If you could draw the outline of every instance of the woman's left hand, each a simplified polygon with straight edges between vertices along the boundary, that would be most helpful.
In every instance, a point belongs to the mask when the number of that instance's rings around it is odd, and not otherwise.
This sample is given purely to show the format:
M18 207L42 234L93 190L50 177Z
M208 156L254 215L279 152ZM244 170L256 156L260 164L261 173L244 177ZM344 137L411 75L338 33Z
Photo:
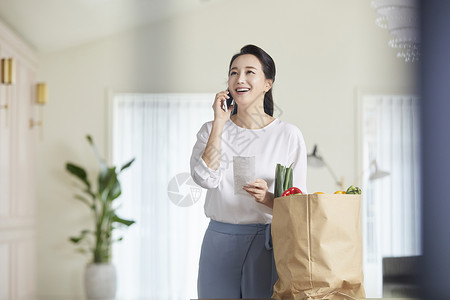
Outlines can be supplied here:
M268 186L266 181L262 179L258 178L253 182L249 183L245 186L243 186L243 189L249 193L250 195L254 197L257 202L261 203L270 207L273 207L273 194L269 192L268 191Z

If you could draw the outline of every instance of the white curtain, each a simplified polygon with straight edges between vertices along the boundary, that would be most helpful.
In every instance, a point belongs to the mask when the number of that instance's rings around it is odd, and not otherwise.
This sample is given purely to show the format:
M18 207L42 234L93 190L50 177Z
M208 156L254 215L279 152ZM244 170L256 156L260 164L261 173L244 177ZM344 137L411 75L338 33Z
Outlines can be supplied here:
M208 221L203 210L205 191L194 187L189 180L189 161L192 148L196 140L196 134L203 123L212 119L213 115L211 105L215 95L169 94L115 94L113 101L112 157L114 165L121 165L132 158L136 158L135 163L120 176L123 194L120 199L121 206L118 213L120 217L133 219L137 222L123 232L123 241L116 243L113 250L113 259L117 269L118 279L118 299L185 299L197 298L196 281L201 243ZM190 203L179 201L180 196L195 200Z
M408 256L421 254L420 227L420 184L419 121L418 98L410 95L365 95L363 99L363 125L363 165L366 171L364 176L363 217L364 259L366 284L372 292L369 297L380 297L382 288L382 258L390 256ZM370 171L375 171L368 166L376 159L379 170L390 172L388 176L375 180L369 180Z

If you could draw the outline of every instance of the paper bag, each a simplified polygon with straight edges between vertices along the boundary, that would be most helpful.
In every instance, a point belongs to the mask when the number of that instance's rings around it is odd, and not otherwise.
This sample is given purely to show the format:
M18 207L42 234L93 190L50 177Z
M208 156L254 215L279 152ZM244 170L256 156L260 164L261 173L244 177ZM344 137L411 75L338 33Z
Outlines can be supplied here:
M279 278L274 287L274 292L272 298L285 300L294 299L358 299L365 298L363 283L362 260L362 242L360 218L361 195L310 194L312 195L295 195L276 198L274 202L272 226L272 233L274 256Z

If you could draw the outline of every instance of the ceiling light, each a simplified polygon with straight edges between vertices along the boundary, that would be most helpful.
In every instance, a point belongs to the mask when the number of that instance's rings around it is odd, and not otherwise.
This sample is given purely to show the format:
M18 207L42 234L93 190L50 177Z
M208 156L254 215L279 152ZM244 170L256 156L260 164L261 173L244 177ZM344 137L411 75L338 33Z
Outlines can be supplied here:
M388 30L393 38L388 43L389 46L397 50L397 57L402 58L407 62L414 62L419 60L420 54L420 41L419 16L418 11L419 5L418 0L372 0L372 5L377 11L380 16L376 20L376 24L380 27Z

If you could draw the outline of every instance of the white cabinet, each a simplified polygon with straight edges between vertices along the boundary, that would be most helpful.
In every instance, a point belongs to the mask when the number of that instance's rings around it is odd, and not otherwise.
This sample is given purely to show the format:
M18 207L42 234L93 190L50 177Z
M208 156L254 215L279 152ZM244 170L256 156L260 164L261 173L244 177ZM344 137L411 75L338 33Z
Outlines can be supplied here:
M35 299L36 240L35 217L36 194L35 189L36 172L37 128L30 128L29 122L30 118L35 118L36 108L34 100L36 81L35 77L37 62L36 56L31 49L0 21L0 58L13 58L15 70L15 82L11 84L0 84L0 227L0 300ZM9 106L5 110L5 105Z

